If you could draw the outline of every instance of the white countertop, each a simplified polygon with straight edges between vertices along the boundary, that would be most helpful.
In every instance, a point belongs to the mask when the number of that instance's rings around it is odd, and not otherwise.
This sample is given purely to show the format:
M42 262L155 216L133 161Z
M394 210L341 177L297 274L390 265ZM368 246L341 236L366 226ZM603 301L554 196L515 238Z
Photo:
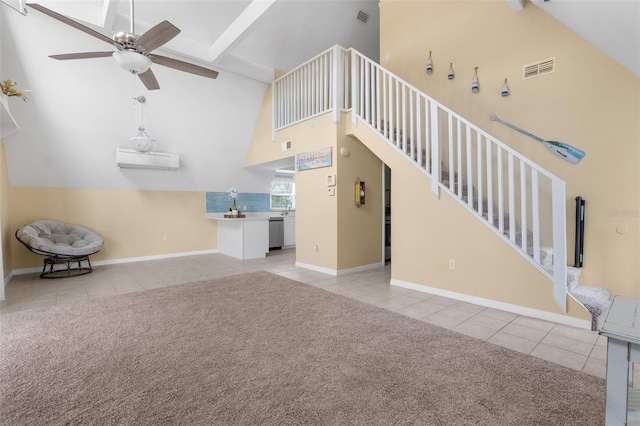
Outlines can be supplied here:
M272 217L279 217L284 218L289 217L294 218L295 214L290 212L288 215L283 215L279 212L251 212L247 213L244 213L246 217L244 218L225 218L224 215L228 213L207 213L206 216L207 219L219 220L234 221L248 221L267 220Z

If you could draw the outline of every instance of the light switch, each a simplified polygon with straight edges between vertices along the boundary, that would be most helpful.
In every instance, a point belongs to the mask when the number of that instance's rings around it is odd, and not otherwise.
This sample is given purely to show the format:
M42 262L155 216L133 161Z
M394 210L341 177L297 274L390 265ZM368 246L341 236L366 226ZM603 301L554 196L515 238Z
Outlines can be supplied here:
M335 196L335 187L332 187L328 188L328 195L331 196Z

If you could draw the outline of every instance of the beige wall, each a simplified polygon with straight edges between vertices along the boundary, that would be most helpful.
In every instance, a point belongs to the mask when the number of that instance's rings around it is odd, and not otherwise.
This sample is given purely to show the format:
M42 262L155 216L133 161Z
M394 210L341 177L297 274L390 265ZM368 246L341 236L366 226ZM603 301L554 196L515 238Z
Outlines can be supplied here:
M526 2L523 10L514 13L504 1L406 1L382 0L381 5L381 51L382 65L541 165L567 182L568 259L573 263L573 248L575 197L579 195L585 198L587 205L584 266L581 283L608 288L614 293L640 297L640 218L637 213L640 206L640 79L532 4ZM488 119L493 113L543 138L568 142L586 151L588 155L577 165L572 165L549 154L542 145ZM521 76L522 65L556 56L556 72L524 81ZM479 67L480 94L472 94L470 88L475 66ZM424 70L429 51L433 51L434 73L428 76ZM512 93L509 97L500 97L500 89L506 77ZM456 72L455 80L447 80L446 74L451 61ZM481 272L488 268L488 264L478 264Z
M93 257L94 260L108 260L208 250L216 249L216 230L215 221L205 219L205 192L74 189L17 187L11 187L10 230L38 219L50 219L82 225L95 231L105 239L104 249ZM11 238L12 269L40 266L43 258L31 253L15 239ZM162 241L165 234L168 241Z
M288 140L292 140L293 152L298 153L329 147L333 148L333 166L302 171L295 174L296 192L296 261L303 263L333 270L337 270L337 246L338 242L337 225L338 197L328 197L325 176L331 174L338 174L338 169L336 163L336 148L337 144L336 127L331 123L330 113L282 130L277 134L277 143ZM320 248L316 250L316 243Z
M1 245L0 254L2 257L2 262L3 278L6 278L11 271L11 259L12 259L10 247L11 239L13 235L10 225L10 187L6 163L6 159L4 145L4 140L0 138L0 233ZM0 294L4 294L2 291Z
M280 139L277 143L273 139L272 124L272 85L269 85L267 89L254 131L250 146L246 156L244 166L247 167L261 164L280 159L291 157L294 151L282 151L281 144L284 140ZM283 72L276 72L276 78L280 76Z
M266 162L277 158L278 152L272 145L280 146L282 142L291 140L293 148L287 156L332 146L333 166L296 172L296 261L302 263L336 271L379 263L382 259L382 162L358 141L345 135L344 124L347 116L343 113L342 126L333 125L331 114L325 114L277 132L275 145L270 140L271 125L257 128L250 151L262 151ZM354 201L354 182L357 177L366 182L367 192L367 203L358 210ZM329 196L326 181L327 175L336 175L335 196ZM350 150L350 156L344 157L338 153L343 146ZM271 109L271 103L265 101L265 108Z
M345 122L347 117L344 116L338 129L338 175L336 195L338 196L338 269L346 269L383 262L383 198L382 161L357 139L347 136L345 130ZM355 206L355 185L356 179L365 182L365 204L359 207ZM347 148L350 153L346 156L340 155L340 148Z
M553 283L454 200L443 192L439 199L431 192L427 176L415 167L409 166L405 158L374 132L361 124L346 130L363 142L391 168L392 239L391 244L392 279L559 314L564 314L553 300ZM587 312L570 298L567 315L578 318L589 319ZM456 270L449 270L449 259L456 260Z

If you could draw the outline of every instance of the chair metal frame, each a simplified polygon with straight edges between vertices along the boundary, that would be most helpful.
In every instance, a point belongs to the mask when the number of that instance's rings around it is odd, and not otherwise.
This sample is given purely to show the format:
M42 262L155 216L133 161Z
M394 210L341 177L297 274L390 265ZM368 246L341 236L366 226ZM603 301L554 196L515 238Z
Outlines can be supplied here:
M79 255L62 255L33 248L22 241L18 236L19 228L15 234L16 238L28 249L32 252L39 255L45 256L42 272L39 277L42 279L47 279L68 278L88 274L93 271L89 256L98 252L99 250L89 254ZM65 265L66 269L55 269L55 265ZM86 260L87 266L81 264Z

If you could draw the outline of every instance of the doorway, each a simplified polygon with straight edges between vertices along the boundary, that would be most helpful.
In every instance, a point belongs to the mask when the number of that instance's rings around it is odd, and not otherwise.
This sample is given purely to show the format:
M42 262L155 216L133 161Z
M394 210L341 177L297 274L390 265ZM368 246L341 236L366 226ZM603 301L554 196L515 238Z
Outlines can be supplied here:
M383 164L384 171L383 176L384 200L384 256L385 262L391 260L391 169L385 164Z

